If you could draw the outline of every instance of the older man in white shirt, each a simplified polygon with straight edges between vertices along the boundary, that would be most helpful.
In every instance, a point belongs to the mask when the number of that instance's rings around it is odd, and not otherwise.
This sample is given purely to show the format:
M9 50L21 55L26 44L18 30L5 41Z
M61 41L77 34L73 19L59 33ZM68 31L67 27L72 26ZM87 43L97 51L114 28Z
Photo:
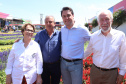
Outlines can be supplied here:
M92 53L94 53L93 58L93 64L92 66L90 75L91 79L91 84L103 84L101 83L108 84L121 84L121 83L123 79L124 74L125 76L126 66L126 47L125 34L123 32L113 29L112 30L111 24L112 26L113 18L112 13L108 10L103 10L105 11L101 11L98 15L98 18L97 18L99 26L101 29L92 34L89 44L85 52L85 58L91 54ZM118 68L120 69L119 74L118 76Z

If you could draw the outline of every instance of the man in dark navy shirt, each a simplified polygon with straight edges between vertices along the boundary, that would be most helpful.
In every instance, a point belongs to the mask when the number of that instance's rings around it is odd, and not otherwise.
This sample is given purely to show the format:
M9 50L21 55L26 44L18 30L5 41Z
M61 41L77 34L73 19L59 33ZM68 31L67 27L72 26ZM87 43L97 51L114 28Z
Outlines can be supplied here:
M46 16L45 21L45 27L46 29L41 31L37 33L35 37L35 41L39 43L42 53L43 59L43 72L42 74L43 84L59 84L61 75L60 64L60 59L61 55L60 57L61 51L61 35L60 31L54 29L55 25L55 20L53 16Z

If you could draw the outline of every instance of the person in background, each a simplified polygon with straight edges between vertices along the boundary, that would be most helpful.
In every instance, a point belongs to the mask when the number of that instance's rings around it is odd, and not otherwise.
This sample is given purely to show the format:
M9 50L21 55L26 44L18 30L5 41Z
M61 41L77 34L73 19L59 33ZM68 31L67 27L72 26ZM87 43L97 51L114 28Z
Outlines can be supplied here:
M69 7L63 7L61 11L61 16L65 25L65 26L61 28L61 34L62 44L61 51L62 49L61 56L61 71L63 82L65 84L82 84L82 80L83 66L84 47L84 43L87 41L89 41L90 37L90 33L86 27L77 26L77 25L74 19L74 14L73 10Z
M9 25L8 27L7 25L7 30L10 31Z
M104 10L100 11L97 17L98 24L100 28L101 29L92 34L89 44L85 52L85 58L89 56L92 52L93 54L93 64L91 68L90 75L90 83L93 84L121 84L122 81L126 71L126 42L125 35L122 31L116 30L112 28L113 18L113 17L112 13L108 10ZM120 69L118 75L118 68Z
M6 84L11 84L11 81L14 84L41 84L42 82L41 75L43 71L43 67L42 69L43 63L42 55L39 44L30 38L34 37L33 36L34 31L35 33L35 28L32 24L28 23L29 24L25 24L22 28L21 31L24 38L21 40L13 44L12 48L9 55L8 60L7 66L5 71L6 73Z
M5 24L5 32L7 32L8 28L7 24L6 26Z
M53 16L46 16L45 21L45 29L37 33L35 37L35 41L39 43L41 50L43 53L42 52L43 60L43 72L42 74L43 84L58 84L60 83L61 71L60 67L61 47L61 35L60 31L56 30L55 27L55 20Z
M15 30L15 26L13 26L13 29L15 33L16 28Z

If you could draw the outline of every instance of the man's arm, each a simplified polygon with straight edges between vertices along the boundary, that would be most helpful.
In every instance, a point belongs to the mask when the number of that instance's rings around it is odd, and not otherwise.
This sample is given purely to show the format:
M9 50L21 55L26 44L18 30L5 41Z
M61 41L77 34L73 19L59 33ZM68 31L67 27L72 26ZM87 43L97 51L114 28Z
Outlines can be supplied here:
M85 27L84 30L85 28L84 34L84 38L85 42L90 40L91 35L88 29Z
M124 34L123 36L122 39L123 37L122 42L120 47L119 58L119 70L120 68L119 74L117 78L117 84L121 84L121 83L123 80L126 70L126 39Z
M121 75L125 75L126 69L126 40L125 36L121 37L123 38L121 44L119 52L119 70L120 68L119 74Z
M38 43L39 43L39 33L37 33L34 40Z
M92 44L92 40L90 39L89 43L84 53L84 59L86 59L86 57L90 56L93 52Z

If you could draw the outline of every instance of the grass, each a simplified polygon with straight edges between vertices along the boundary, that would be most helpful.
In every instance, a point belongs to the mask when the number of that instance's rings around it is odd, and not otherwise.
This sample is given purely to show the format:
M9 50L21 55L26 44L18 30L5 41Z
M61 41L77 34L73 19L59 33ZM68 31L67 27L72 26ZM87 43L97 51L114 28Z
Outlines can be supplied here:
M86 42L84 45L84 51L85 51L89 43L90 42Z

